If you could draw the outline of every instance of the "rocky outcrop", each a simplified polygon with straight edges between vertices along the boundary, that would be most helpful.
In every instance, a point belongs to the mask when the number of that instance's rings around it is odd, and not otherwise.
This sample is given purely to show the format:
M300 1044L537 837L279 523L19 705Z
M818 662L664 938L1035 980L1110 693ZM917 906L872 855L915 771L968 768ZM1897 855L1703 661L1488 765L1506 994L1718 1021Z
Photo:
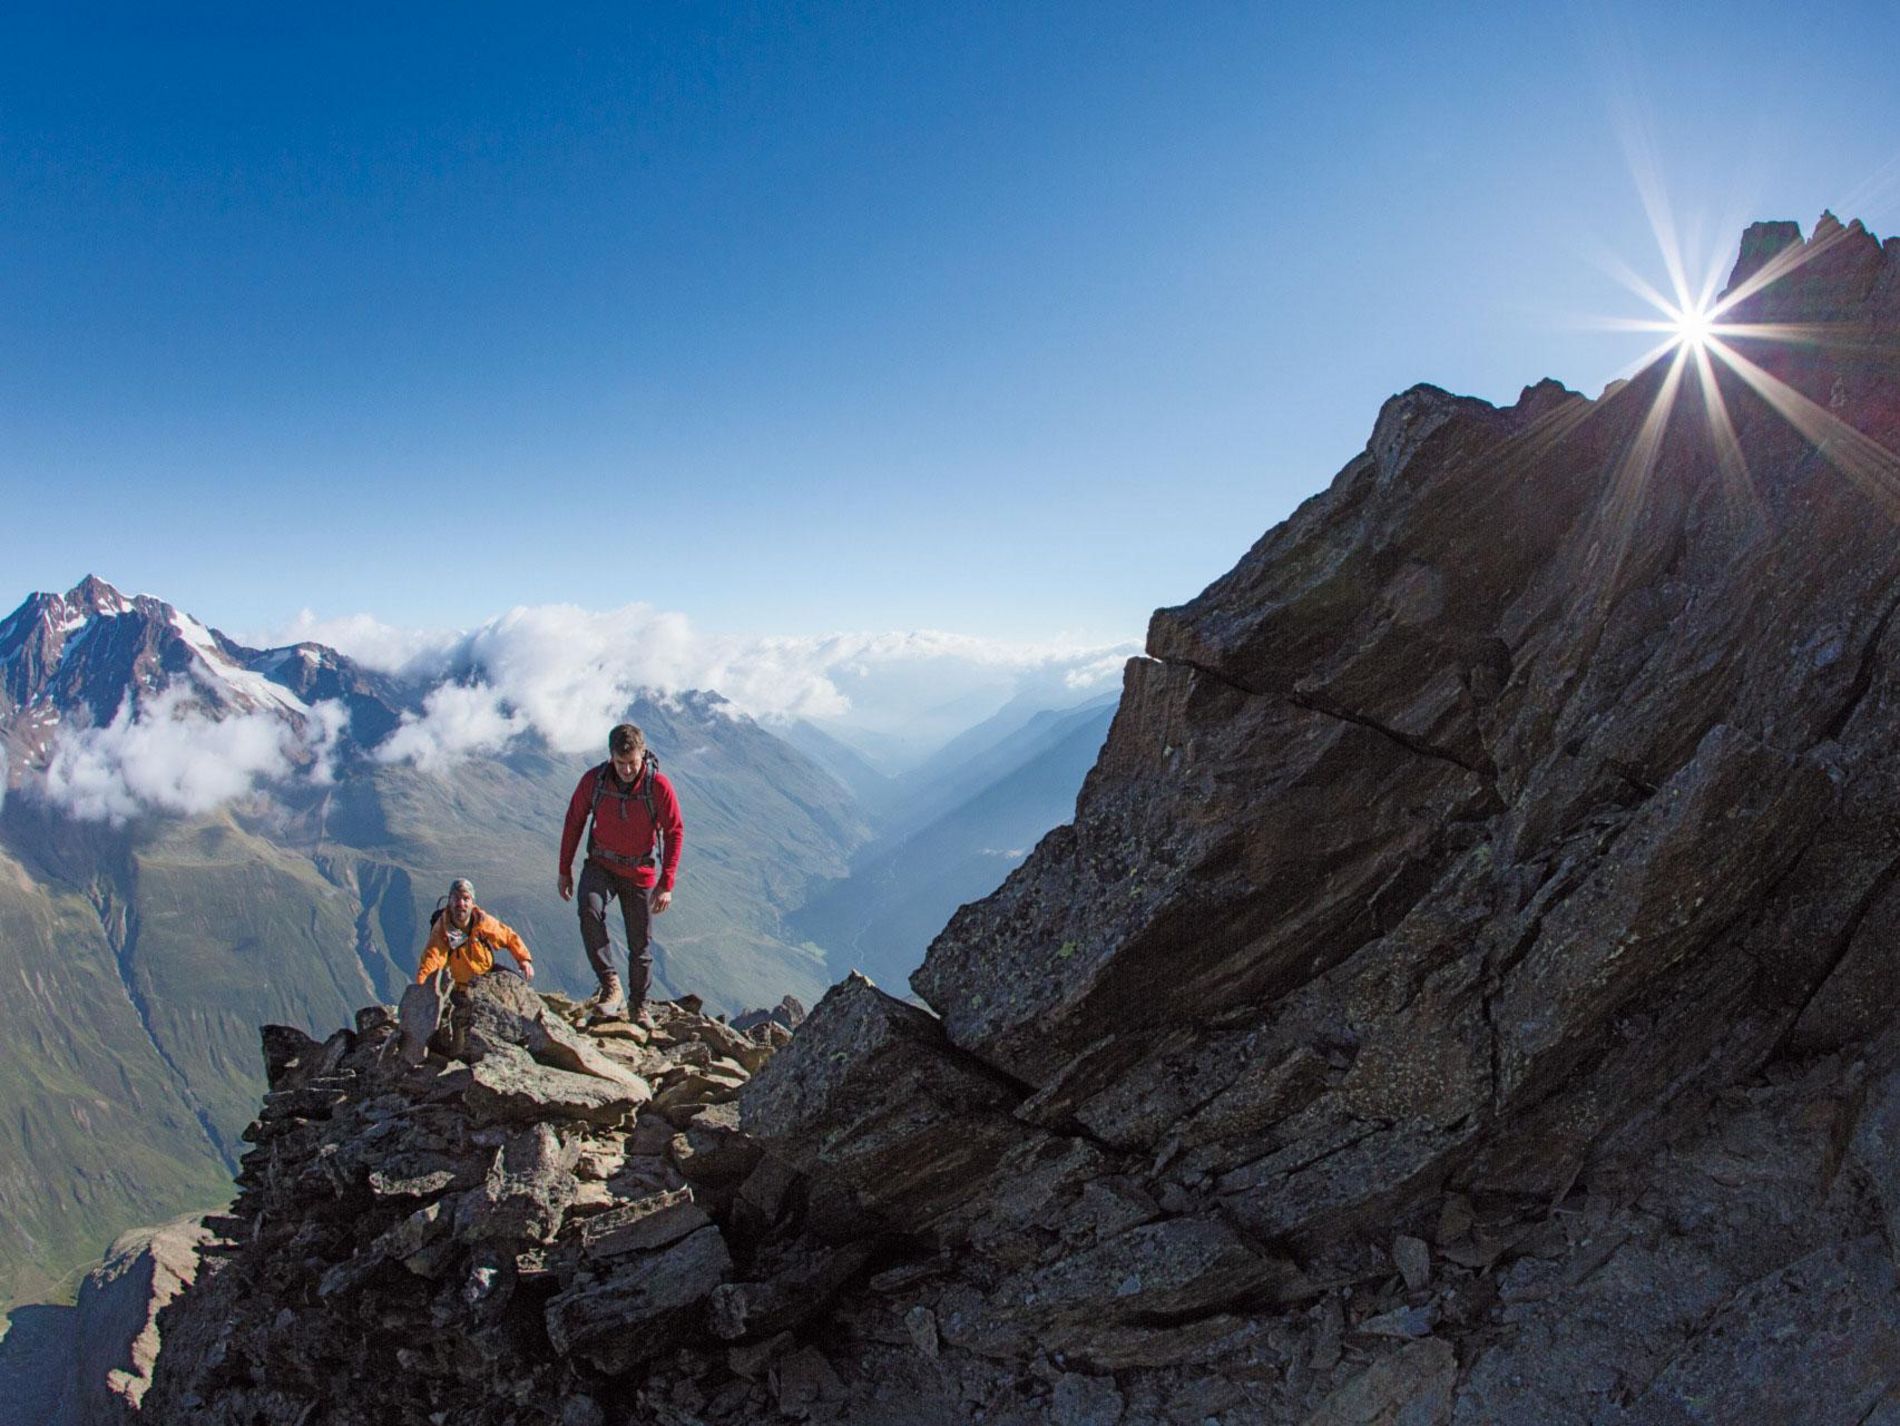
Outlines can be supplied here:
M200 1250L211 1235L198 1217L186 1217L153 1229L130 1232L113 1243L103 1262L82 1281L76 1306L75 1408L68 1417L77 1426L101 1426L135 1419L149 1387L161 1344L156 1317L197 1275Z
M1844 1050L1885 1020L1864 1010L1895 987L1847 949L1890 934L1896 725L1889 632L1900 556L1881 507L1719 360L1719 393L1745 459L1745 490L1692 381L1665 411L1666 362L1598 404L1544 384L1506 412L1421 387L1387 404L1366 453L1196 601L1159 613L1073 827L1055 832L997 895L958 914L913 982L942 1016L947 1042L1023 1086L1017 1118L1167 1162L1166 1185L1263 1239L1314 1251L1455 1192L1548 1202L1642 1158L1781 1050ZM1738 340L1750 360L1833 410L1841 430L1900 447L1900 409L1859 337L1834 354ZM1900 253L1824 232L1810 259L1733 315L1791 317L1784 285L1799 282L1823 315L1852 311L1856 333L1900 314L1866 302ZM1848 999L1863 1009L1850 1025L1825 1008Z
M912 980L923 1007L851 978L796 1028L762 1019L749 1035L676 1009L652 1046L582 1036L579 1055L526 993L409 1038L371 1011L355 1039L280 1056L224 1267L176 1308L153 1397L224 1420L291 1420L666 1421L1357 1423L1840 1423L1900 1419L1900 1024L1900 838L1900 633L1900 460L1900 248L1828 219L1809 242L1769 224L1744 241L1730 322L1797 324L1801 343L1732 335L1733 361L1662 363L1593 402L1546 381L1504 410L1421 386L1388 402L1362 455L1195 601L1157 614L1073 823L1051 834L993 897L959 911ZM587 1071L588 1054L620 1054L653 1097ZM350 1376L380 1383L374 1410L324 1387Z
M200 1250L211 1236L198 1217L183 1217L166 1224L123 1234L110 1245L103 1259L81 1279L75 1305L20 1308L10 1315L0 1342L0 1426L120 1426L138 1420L161 1344L156 1322L159 1312L196 1278Z
M322 1044L283 1026L263 1032L271 1089L253 1126L233 1211L214 1220L206 1285L165 1324L172 1333L145 1417L158 1420L431 1422L446 1408L459 1419L602 1420L594 1397L685 1343L724 1345L703 1325L714 1290L739 1281L790 1204L793 1184L738 1132L731 1100L779 1042L769 1030L752 1037L679 1006L660 1005L652 1031L627 1023L586 1025L577 1006L499 973L449 997L441 984L412 988L400 1009L371 1007ZM775 1329L802 1322L823 1297L780 1306Z

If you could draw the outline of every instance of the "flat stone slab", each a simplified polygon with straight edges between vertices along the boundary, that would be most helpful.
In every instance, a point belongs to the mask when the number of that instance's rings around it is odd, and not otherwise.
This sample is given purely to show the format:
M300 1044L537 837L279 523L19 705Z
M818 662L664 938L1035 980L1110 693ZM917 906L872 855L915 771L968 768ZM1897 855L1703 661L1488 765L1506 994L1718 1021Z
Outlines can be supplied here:
M471 1069L471 1082L465 1092L465 1103L479 1116L492 1120L524 1122L566 1118L613 1126L631 1117L652 1095L644 1080L630 1074L625 1081L609 1080L539 1065L525 1051L504 1045L492 1047Z
M708 1225L711 1220L687 1187L642 1198L599 1214L584 1223L577 1234L581 1254L588 1259L605 1259L662 1248Z

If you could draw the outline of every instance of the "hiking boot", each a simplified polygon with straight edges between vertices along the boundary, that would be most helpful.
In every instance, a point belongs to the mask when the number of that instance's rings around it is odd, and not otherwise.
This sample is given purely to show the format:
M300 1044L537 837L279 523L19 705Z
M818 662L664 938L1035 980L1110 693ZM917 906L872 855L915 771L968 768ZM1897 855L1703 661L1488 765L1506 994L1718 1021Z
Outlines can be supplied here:
M624 989L617 975L610 973L601 982L598 992L585 1003L591 1014L591 1018L602 1020L616 1020L626 1018L626 997Z
M644 1004L632 1010L630 1018L632 1023L647 1031L654 1030L654 1021L649 1011Z

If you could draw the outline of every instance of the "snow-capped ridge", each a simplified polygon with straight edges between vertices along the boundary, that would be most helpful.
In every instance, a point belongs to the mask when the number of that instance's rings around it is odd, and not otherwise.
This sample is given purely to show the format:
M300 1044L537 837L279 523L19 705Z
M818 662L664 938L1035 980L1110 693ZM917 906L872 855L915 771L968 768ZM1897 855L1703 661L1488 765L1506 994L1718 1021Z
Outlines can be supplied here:
M204 674L225 684L237 701L257 707L277 706L301 716L310 715L310 706L263 674L232 657L227 648L237 648L189 615L166 605L172 626L197 654L204 667Z
M270 783L327 784L351 742L379 738L394 727L401 711L378 679L364 676L332 651L317 648L252 651L161 599L148 595L128 596L94 574L64 593L34 593L0 623L0 743L16 783L30 782L47 802L81 818L123 821L144 810L195 813Z

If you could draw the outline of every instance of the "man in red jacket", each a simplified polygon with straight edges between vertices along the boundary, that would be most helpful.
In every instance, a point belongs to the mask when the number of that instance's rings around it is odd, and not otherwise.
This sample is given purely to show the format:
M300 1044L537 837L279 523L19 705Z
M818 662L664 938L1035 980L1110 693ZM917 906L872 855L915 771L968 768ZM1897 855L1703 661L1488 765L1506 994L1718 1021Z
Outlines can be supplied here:
M558 892L565 901L576 894L572 865L584 825L593 818L579 886L581 936L601 989L591 1002L599 1018L618 1018L629 1013L642 1024L651 1024L644 1007L651 979L650 916L664 913L671 902L682 845L683 824L675 791L646 749L643 731L633 724L620 724L609 733L609 760L583 774L573 794L564 823L558 870ZM606 920L607 904L617 899L620 904L628 946L629 978L625 989L616 974Z

